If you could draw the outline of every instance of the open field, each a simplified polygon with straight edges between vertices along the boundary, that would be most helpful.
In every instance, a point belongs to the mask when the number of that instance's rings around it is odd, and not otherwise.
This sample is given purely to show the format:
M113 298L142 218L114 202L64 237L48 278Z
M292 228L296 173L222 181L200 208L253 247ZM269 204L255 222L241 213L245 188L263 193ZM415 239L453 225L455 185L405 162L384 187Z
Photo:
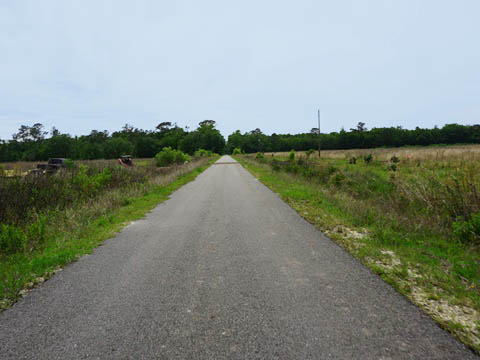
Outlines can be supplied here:
M0 163L0 176L4 175L9 176L26 176L30 170L36 169L38 164L46 164L47 161L20 161L16 162L8 162ZM110 159L108 160L103 159L99 160L78 160L74 162L79 165L81 164L89 167L102 168L108 166L114 166L118 165L118 159ZM135 166L153 166L154 159L133 159Z
M479 146L456 146L454 147L362 150L322 152L322 159L302 154L246 155L237 157L251 172L292 206L302 216L338 242L347 250L409 298L442 325L476 350L480 349L480 181Z
M451 159L476 161L480 160L480 145L457 145L455 146L438 146L416 147L385 148L367 149L337 150L321 150L321 157L329 159L342 159L354 157L359 158L366 155L371 154L379 161L389 161L394 155L402 160L410 159L417 160L451 161ZM287 157L289 152L278 152L273 155L281 157ZM311 158L318 158L318 150L311 154ZM305 155L305 152L298 152L298 155ZM271 156L273 153L265 153L266 156Z

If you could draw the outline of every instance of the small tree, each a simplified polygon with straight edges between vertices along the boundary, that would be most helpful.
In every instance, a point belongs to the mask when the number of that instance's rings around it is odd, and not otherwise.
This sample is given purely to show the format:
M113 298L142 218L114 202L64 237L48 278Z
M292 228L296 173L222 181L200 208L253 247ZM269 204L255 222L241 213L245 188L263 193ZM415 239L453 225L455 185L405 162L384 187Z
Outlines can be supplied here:
M295 159L295 154L296 156L295 150L292 149L289 154L288 156L289 160L293 162Z

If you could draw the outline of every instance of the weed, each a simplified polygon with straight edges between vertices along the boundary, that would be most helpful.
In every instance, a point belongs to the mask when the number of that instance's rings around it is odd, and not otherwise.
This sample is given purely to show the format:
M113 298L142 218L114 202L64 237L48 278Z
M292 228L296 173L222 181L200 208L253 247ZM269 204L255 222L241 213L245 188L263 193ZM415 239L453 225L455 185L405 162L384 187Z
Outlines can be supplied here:
M364 156L363 159L366 164L367 164L371 163L373 159L373 155L372 154L368 154Z
M391 157L390 161L395 164L396 163L400 162L400 159L396 156L395 155Z
M295 150L292 149L289 154L288 157L289 161L293 162L295 159L295 154L296 156Z
M465 220L459 216L456 221L452 223L453 230L453 234L460 240L464 242L471 243L480 243L480 213L475 213L477 214L472 214L470 219Z
M22 251L24 250L26 243L27 238L24 232L19 228L13 225L2 224L0 228L0 254L2 253L7 255Z

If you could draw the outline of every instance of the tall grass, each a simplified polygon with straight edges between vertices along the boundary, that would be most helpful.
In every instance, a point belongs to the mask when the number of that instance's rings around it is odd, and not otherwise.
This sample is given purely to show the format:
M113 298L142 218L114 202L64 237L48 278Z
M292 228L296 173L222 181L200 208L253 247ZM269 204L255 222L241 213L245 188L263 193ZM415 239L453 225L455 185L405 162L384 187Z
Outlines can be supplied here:
M132 168L124 168L111 161L95 161L78 164L68 169L62 169L55 174L47 175L32 175L20 177L12 177L0 176L0 257L20 252L31 252L42 248L49 236L48 232L55 232L55 227L73 230L74 226L67 225L75 216L70 213L70 209L82 209L82 216L91 213L91 218L121 205L131 197L136 196L159 184L163 184L173 176L177 176L187 170L191 170L193 166L201 166L207 159L198 159L187 165L158 168L151 159L142 166L136 166Z
M353 200L347 204L353 211L368 216L374 208L377 214L403 226L417 230L424 229L465 241L480 245L480 232L476 232L476 214L480 214L480 164L475 153L466 150L463 154L449 150L450 156L443 154L437 158L427 157L423 151L417 154L410 149L412 156L397 157L395 152L390 149L388 153L390 158L385 156L386 150L382 149L382 154L379 158L370 153L362 155L355 153L358 157L350 156L354 152L348 152L341 158L337 157L318 159L303 154L295 156L286 153L260 157L249 154L248 159L269 165L274 170L292 173L322 185L325 190L332 195L342 193L347 195ZM467 232L455 231L462 223L466 226Z

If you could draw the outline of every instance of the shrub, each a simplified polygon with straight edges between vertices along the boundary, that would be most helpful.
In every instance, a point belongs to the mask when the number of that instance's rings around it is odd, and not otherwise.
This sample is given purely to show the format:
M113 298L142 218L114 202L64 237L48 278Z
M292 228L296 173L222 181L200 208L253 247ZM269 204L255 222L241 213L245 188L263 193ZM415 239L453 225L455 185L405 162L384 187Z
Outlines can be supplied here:
M156 162L157 166L161 167L168 166L175 164L182 164L186 162L191 160L191 158L180 150L174 150L170 147L164 147L161 152L157 153L155 157Z
M365 155L363 158L365 162L366 163L368 164L372 162L373 158L373 155L371 154L367 154L369 155Z
M164 147L161 152L157 153L155 157L156 162L157 166L161 167L166 166L172 165L175 161L175 150L174 150L170 147Z
M390 160L392 163L396 163L400 162L400 160L397 156L393 155L395 156L392 156Z
M190 156L184 153L180 150L176 150L175 153L175 163L178 164L183 164L187 162L191 161L191 160Z
M477 242L480 238L480 213L474 213L469 220L464 220L463 218L459 217L452 225L454 235L460 240L464 242L470 242L468 243Z
M238 155L242 154L242 152L241 148L236 147L236 149L235 147L232 153L234 155Z
M214 153L210 150L200 149L194 153L194 157L211 157L213 154Z
M315 153L315 150L313 149L309 149L306 153L307 160L313 153Z
M66 168L68 169L72 169L76 168L76 164L73 160L69 159L66 159L64 163Z
M295 159L295 154L296 156L295 150L292 149L289 154L288 157L290 161L294 161Z
M257 160L264 159L264 157L263 153L259 152L256 154L256 158Z
M351 157L349 160L349 164L356 164L356 159L357 161L356 157Z
M26 243L27 238L25 234L21 229L14 226L6 224L2 224L0 228L0 252L4 254L13 254L24 250Z

